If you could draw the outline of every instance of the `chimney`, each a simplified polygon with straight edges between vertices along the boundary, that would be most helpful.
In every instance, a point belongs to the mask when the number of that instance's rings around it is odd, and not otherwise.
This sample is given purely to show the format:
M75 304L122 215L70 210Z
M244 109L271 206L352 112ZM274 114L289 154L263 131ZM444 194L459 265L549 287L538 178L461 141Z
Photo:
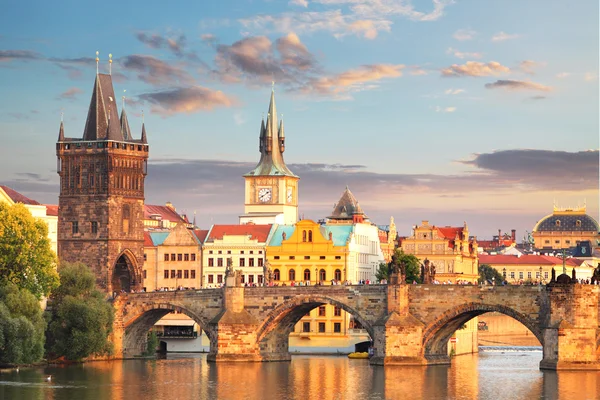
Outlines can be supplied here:
M500 245L500 242L502 239L501 229L498 229L498 241Z
M516 231L517 230L513 229L511 231L511 238L513 243L516 242Z

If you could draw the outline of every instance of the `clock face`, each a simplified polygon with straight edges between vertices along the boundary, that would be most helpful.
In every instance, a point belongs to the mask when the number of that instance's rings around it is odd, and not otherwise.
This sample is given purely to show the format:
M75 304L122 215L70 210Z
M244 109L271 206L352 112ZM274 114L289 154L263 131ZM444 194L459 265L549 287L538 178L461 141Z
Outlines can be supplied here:
M261 188L258 193L258 197L261 202L267 202L271 200L272 194L271 189L269 188Z
M287 202L290 203L292 202L293 198L293 188L289 187L287 189Z

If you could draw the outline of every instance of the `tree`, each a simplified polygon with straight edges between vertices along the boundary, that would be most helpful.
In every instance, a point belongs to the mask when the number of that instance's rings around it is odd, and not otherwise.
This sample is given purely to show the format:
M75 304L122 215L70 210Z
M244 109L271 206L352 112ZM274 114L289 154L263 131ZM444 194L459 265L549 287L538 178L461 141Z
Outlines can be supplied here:
M43 313L38 299L27 290L18 288L15 284L9 283L0 287L0 364L29 364L41 360L44 352L44 347L46 322L43 317Z
M0 203L0 285L10 282L33 293L38 299L49 294L58 284L58 275L56 271L56 256L50 246L48 235L47 225L42 221L33 217L27 208L21 204L9 205L5 203Z
M52 314L47 336L49 353L57 357L63 356L68 360L79 361L93 354L103 355L112 353L112 345L108 340L114 317L114 310L111 304L104 299L104 295L95 287L95 276L86 265L79 263L66 263L61 266L60 275L61 284L52 296Z
M501 285L504 280L503 276L499 271L487 264L482 264L478 266L479 277L478 282L480 283L489 282L487 283L494 282Z
M406 282L411 283L414 281L421 282L420 277L420 261L415 255L404 253L401 248L396 248L393 259L400 270L400 264L404 263L406 267ZM376 276L377 280L387 279L388 281L392 271L392 262L388 263L380 263Z

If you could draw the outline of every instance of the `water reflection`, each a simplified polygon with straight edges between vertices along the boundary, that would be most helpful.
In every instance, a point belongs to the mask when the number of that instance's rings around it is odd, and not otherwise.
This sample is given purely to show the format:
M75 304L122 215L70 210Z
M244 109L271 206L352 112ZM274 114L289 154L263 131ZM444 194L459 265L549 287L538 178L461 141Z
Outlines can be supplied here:
M412 367L371 367L366 360L350 360L344 357L295 356L291 363L251 363L207 364L205 355L170 356L165 360L135 360L120 362L99 362L67 366L53 366L0 372L0 399L53 399L128 400L143 398L156 400L197 399L322 399L326 400L349 399L394 399L399 398L422 399L595 399L600 398L600 374L596 372L563 372L539 371L538 366L542 355L540 350L512 351L496 350L473 355L455 357L452 366ZM46 375L52 375L52 382L45 382Z

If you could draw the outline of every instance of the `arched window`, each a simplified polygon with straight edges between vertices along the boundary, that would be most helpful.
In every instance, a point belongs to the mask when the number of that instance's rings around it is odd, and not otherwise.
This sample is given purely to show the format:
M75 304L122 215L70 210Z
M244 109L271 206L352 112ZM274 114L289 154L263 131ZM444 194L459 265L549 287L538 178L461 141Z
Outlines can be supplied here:
M308 233L308 242L312 242L313 241L312 230L309 230Z
M276 281L280 281L280 273L279 269L275 269L273 272L273 280Z
M581 227L581 220L576 220L576 227Z
M557 227L560 227L561 225L561 221L560 220L556 220L555 224L556 224Z
M311 274L309 269L305 269L304 272L304 280L306 281L310 281L311 279Z
M129 233L130 225L129 227L130 221L130 206L126 204L122 206L122 227L124 235Z
M295 271L296 270L292 269L290 270L289 271L289 281L294 281L296 280Z
M306 230L303 230L302 235L302 241L305 242L307 241L307 235Z
M324 269L321 269L319 272L319 280L322 281L326 281L326 273Z
M342 280L341 275L341 271L338 269L336 269L334 273L334 278L336 281L340 281Z

